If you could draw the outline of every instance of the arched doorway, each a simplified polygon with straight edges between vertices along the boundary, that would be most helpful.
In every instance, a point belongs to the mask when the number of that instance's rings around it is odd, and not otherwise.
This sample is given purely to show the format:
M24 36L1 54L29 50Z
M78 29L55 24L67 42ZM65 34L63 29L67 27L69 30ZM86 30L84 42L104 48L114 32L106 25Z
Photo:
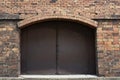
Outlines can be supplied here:
M65 20L47 20L49 21L45 21L33 24L28 27L21 29L21 70L22 74L96 74L96 68L95 41L95 29L83 24L71 21Z

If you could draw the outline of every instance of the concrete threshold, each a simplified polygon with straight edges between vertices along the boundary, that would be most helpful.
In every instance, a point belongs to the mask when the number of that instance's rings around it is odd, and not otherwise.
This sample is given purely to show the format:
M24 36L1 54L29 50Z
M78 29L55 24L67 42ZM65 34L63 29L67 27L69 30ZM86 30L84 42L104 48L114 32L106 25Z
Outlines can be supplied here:
M51 79L55 78L59 79L58 78L62 79L60 78L65 78L69 79L72 78L70 79L83 78L97 78L97 76L95 75L20 75L20 77L25 78L43 78L41 79L46 78L48 79L53 78Z
M120 77L99 77L92 75L48 75L46 76L42 75L21 75L18 77L0 77L0 80L120 80ZM49 76L50 77L46 77L48 76ZM33 78L33 76L34 76L34 77Z

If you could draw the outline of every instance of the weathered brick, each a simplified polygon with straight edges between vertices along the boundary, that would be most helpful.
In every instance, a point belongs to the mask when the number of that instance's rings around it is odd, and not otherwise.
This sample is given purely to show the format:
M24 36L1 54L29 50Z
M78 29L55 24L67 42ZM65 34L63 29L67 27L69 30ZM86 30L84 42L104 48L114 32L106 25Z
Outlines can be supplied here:
M17 27L23 26L23 29L26 25L30 25L32 23L37 22L41 20L48 19L56 18L69 19L74 21L75 20L79 21L79 22L88 24L92 26L92 28L97 28L96 35L96 44L97 48L96 51L98 54L97 58L98 68L99 73L97 74L100 76L120 76L120 27L120 0L0 0L0 75L1 77L8 76L18 76L20 72L20 68L16 67L21 63L19 62L20 56L20 47L19 49L20 43L20 29ZM92 19L96 20L96 21L90 20ZM19 22L17 22L21 20L23 21ZM98 24L96 23L97 20Z

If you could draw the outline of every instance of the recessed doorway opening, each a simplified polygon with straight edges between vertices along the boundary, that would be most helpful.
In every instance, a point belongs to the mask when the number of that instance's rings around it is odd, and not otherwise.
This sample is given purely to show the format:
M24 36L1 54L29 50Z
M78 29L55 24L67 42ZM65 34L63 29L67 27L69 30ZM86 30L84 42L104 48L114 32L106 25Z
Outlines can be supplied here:
M96 34L96 29L94 29L86 25L79 23L71 21L63 20L49 20L47 21L39 22L28 26L22 29L21 30L21 74L24 75L78 75L82 74L89 75L96 75L96 50L95 46Z

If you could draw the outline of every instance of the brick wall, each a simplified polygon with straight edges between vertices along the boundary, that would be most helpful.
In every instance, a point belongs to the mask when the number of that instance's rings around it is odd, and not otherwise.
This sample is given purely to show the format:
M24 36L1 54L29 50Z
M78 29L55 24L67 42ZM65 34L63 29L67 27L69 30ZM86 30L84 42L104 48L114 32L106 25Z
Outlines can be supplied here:
M9 76L11 77L18 76L20 70L18 69L20 69L19 64L20 60L19 59L19 52L20 54L19 49L19 40L20 42L19 35L19 31L16 27L16 22L14 21L0 21L0 76L2 77L7 76L5 77Z
M65 1L61 0L54 0L56 1L52 0L0 0L0 13L18 14L20 15L20 17L24 19L25 18L33 16L39 14L41 14L41 12L45 12L45 13L49 14L49 11L51 11L51 12L55 10L56 9L57 9L62 13L66 13L79 15L84 16L90 18L119 18L120 16L120 10L119 12L120 6L120 1L118 0L63 0Z
M97 47L98 59L98 63L99 75L104 76L120 76L120 20L99 20L99 22L97 30Z
M97 41L96 39L97 47L97 51L98 71L98 76L120 76L120 45L119 47L120 41L120 0L0 0L0 75L1 77L12 76L19 76L20 72L20 38L19 33L20 35L20 30L18 27L17 23L21 20L25 19L25 20L31 17L33 17L39 15L44 16L48 15L53 14L57 15L62 14L66 16L69 14L74 16L78 16L80 19L79 15L80 16L90 19L93 19L98 22L97 31Z

